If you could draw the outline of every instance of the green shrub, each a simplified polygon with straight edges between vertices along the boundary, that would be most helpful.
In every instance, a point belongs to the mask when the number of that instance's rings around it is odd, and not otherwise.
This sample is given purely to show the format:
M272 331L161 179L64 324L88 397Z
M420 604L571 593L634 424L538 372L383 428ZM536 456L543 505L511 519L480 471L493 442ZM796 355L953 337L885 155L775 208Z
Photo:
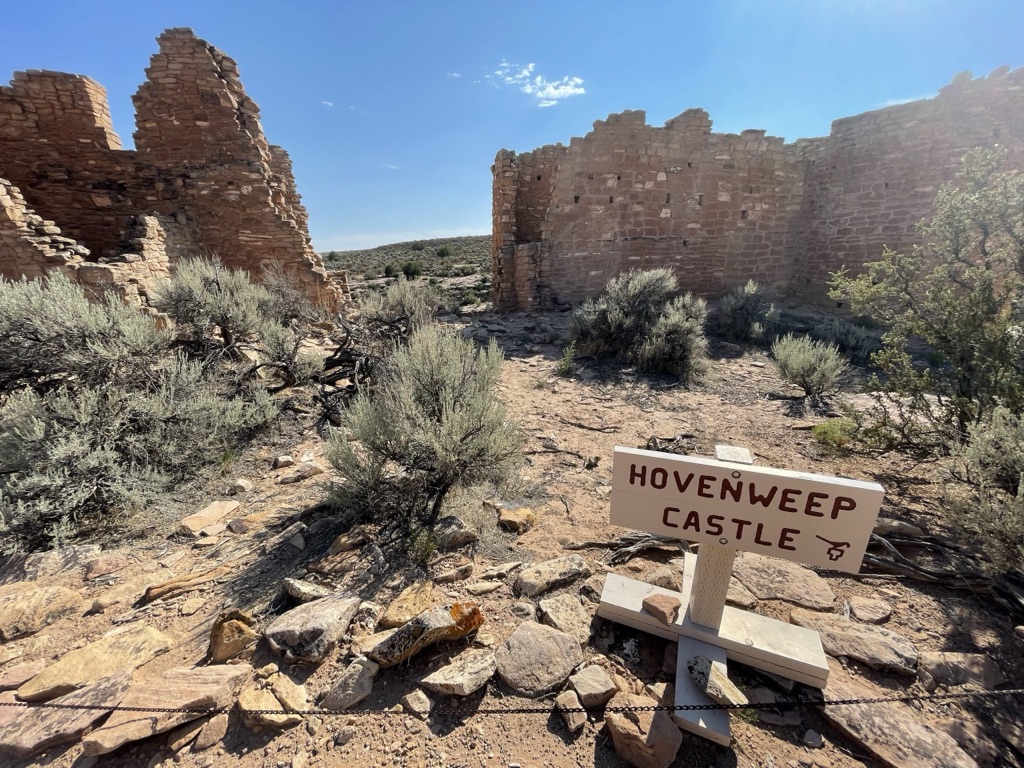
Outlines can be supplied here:
M811 332L811 336L817 340L832 343L854 363L861 366L867 365L870 361L873 354L881 348L881 343L864 328L837 317L832 317L815 325Z
M384 271L384 276L388 278L392 278L396 277L400 272L399 268L394 264L390 263L385 266Z
M448 244L444 244L437 248L436 252L436 256L443 258L449 258L455 255L455 251L454 247Z
M416 252L421 252L425 250L425 244L421 242L414 242L410 244L409 249Z
M125 304L113 294L98 302L89 302L80 286L57 271L40 280L0 281L0 393L26 386L42 391L59 386L99 386L107 382L133 380L165 354L172 340L171 333L158 329L154 319Z
M555 372L559 376L564 377L568 377L572 375L574 363L575 351L575 342L572 342L566 346L560 359L556 366Z
M703 300L688 293L672 300L645 335L635 358L640 370L653 372L668 371L686 382L699 378L706 370L707 341L704 331L707 314L707 303Z
M735 287L720 300L718 316L719 333L725 338L731 341L764 343L771 340L777 332L778 321L778 313L770 300L770 291L751 280L744 285Z
M428 325L411 336L408 346L396 350L389 375L382 378L381 388L371 397L360 393L344 416L344 423L354 440L336 431L329 440L328 456L345 479L332 494L337 505L354 519L378 521L407 535L421 524L431 527L438 518L449 490L491 480L499 483L509 475L521 457L522 438L518 428L509 421L495 390L503 358L495 342L482 351L448 330Z
M151 300L152 305L169 316L179 328L190 330L193 343L198 347L218 346L230 349L265 322L274 298L266 288L252 282L246 270L226 268L217 260L189 259L179 262L171 279L158 286Z
M645 271L633 270L610 280L604 293L596 299L588 300L575 310L570 321L569 334L580 354L611 355L651 372L669 371L686 381L698 376L704 367L706 344L703 328L707 312L706 302L691 295L676 297L677 282L673 271L664 268Z
M813 425L812 434L821 445L834 452L842 452L852 444L857 432L857 425L853 420L845 418L831 418L819 424Z
M198 363L178 357L145 371L147 381L130 387L116 382L76 389L60 388L41 394L27 389L13 394L0 407L0 517L4 550L35 548L53 543L55 538L121 524L206 466L215 465L221 456L273 418L277 411L264 390L254 390L242 396L225 396Z
M361 298L359 305L363 319L372 323L379 323L402 329L404 333L409 333L433 321L442 305L439 297L428 285L404 279L400 279L388 286L385 293L369 292Z
M967 443L956 452L952 475L960 484L947 486L944 497L953 520L969 534L985 543L985 554L991 558L991 564L995 569L1020 568L1024 563L1024 497L1021 480L1024 475L1024 416L1013 413L1004 407L997 407L982 421L970 428Z
M821 342L805 336L795 336L788 334L774 341L771 351L780 374L784 380L799 387L804 390L805 396L815 398L837 391L849 367L834 345Z
M906 447L920 453L943 453L968 439L971 426L982 422L997 407L1004 406L1017 413L1024 409L1024 336L1021 332L1024 260L1024 174L999 171L1006 158L1006 147L969 151L956 181L943 186L935 196L933 216L919 225L919 244L900 253L886 248L878 260L866 263L855 277L844 269L833 275L831 297L849 301L850 308L888 329L883 337L883 350L872 357L882 374L869 382L869 390L884 396L888 391L907 405L901 429L915 441ZM907 349L911 339L923 341L945 361L940 367L921 367ZM913 422L925 422L922 430Z
M422 264L417 261L407 261L402 264L402 272L407 280L412 280L417 278L422 275Z

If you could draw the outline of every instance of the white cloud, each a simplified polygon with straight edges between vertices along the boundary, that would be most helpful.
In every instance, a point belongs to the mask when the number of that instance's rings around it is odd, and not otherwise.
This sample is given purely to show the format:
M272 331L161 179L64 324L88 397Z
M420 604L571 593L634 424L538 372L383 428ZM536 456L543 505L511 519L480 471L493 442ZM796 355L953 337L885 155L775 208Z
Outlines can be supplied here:
M382 167L389 170L399 170L399 166L391 164L383 163Z
M486 77L498 87L507 86L517 87L521 92L536 98L539 107L550 107L556 105L563 99L586 93L582 78L575 76L567 76L554 80L550 80L539 74L535 74L536 64L531 62L524 66L502 60L492 75Z
M446 76L450 78L457 79L462 78L462 74L457 72L449 72Z
M330 108L334 108L334 103L330 101L326 100L321 100L321 104Z

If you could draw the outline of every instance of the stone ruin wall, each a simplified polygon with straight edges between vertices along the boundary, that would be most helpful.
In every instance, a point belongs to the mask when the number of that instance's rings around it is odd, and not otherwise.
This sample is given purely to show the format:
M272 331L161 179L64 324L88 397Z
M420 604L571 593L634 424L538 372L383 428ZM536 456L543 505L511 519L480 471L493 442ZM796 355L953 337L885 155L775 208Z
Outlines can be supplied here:
M829 137L787 143L753 129L737 135L713 133L707 112L690 109L659 128L647 126L643 111L628 111L597 122L587 136L522 154L500 150L493 166L492 302L498 311L539 308L578 301L599 293L611 277L632 268L670 267L679 277L681 288L714 298L751 278L809 302L826 302L828 274L844 266L855 268L881 256L883 246L905 248L916 242L918 222L929 215L936 190L955 175L964 154L974 147L1001 144L1009 150L1007 167L1024 170L1024 69L1000 68L984 79L961 74L934 97L834 121Z
M32 242L8 243L26 215L59 225L60 236L75 242L80 261L108 267L93 277L127 298L144 297L179 258L217 255L226 265L248 269L257 277L262 266L276 262L302 282L311 296L334 308L348 296L343 274L328 275L310 242L306 212L297 193L288 155L282 148L268 144L261 127L258 107L244 92L235 62L187 29L168 29L158 38L159 52L152 57L145 82L133 97L136 113L135 150L125 150L113 129L105 89L87 77L44 71L17 72L9 87L0 87L0 176L9 199L25 201L0 207L0 230L9 234L0 241L0 276L34 276L49 262ZM19 207L28 210L16 216L11 211Z

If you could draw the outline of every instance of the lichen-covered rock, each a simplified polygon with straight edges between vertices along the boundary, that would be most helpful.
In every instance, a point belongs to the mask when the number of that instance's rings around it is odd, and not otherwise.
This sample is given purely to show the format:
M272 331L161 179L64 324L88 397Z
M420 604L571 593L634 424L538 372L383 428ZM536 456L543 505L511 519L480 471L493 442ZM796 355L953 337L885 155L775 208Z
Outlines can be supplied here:
M265 630L264 635L272 649L278 652L288 661L317 664L323 661L335 648L339 640L346 632L361 602L359 597L341 593L295 607L280 616Z
M367 650L367 655L383 667L390 667L411 657L427 646L443 640L454 640L462 638L482 625L484 617L476 603L469 601L463 601L444 606L438 606L422 613L396 630L373 647Z

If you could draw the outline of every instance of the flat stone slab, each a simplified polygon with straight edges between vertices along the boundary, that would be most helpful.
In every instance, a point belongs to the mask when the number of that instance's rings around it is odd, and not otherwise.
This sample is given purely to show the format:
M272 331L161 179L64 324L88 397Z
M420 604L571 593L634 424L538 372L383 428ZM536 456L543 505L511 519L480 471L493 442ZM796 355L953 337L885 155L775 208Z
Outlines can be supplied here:
M76 741L89 727L108 714L109 709L119 704L129 687L132 677L131 671L124 670L57 699L55 703L96 707L96 709L68 710L60 709L12 709L16 714L0 728L0 757L11 761L22 760L37 754L51 747Z
M70 652L18 688L18 697L25 701L46 701L82 688L95 681L124 670L132 670L173 647L174 640L151 627L133 625L114 634L107 635L79 649Z
M741 552L734 561L733 572L737 579L758 599L780 599L803 607L821 610L830 610L834 605L835 595L825 580L809 568L793 562Z
M218 501L210 504L195 514L187 516L179 522L179 532L186 535L198 536L203 529L218 523L230 515L235 515L240 506L238 501Z
M63 586L51 586L41 587L27 582L23 588L4 593L0 598L0 641L8 642L16 638L34 633L58 620L75 612L79 607L82 601L78 593Z
M518 593L533 597L556 588L571 584L579 578L589 576L592 571L580 555L570 555L523 568L519 573L515 583L515 588Z
M275 619L265 631L264 635L270 647L290 662L320 663L334 650L338 642L347 631L361 603L361 598L344 593L337 593L293 608Z
M392 628L402 626L420 614L436 605L442 598L432 581L427 580L417 582L405 588L388 606L378 623L379 628Z
M149 707L187 709L214 709L228 706L233 700L238 690L253 672L249 664L233 664L193 668L176 668L165 671L158 677L133 682L121 701L122 707ZM83 740L83 754L94 755L107 754L125 744L168 731L180 725L203 717L203 712L176 712L172 713L136 712L118 710L100 727Z
M878 624L883 623L891 617L893 607L887 602L877 599L854 596L849 599L851 617L859 621L870 624Z
M928 690L934 690L937 685L956 686L971 683L990 690L1006 681L1006 677L996 662L985 654L944 652L922 652L919 657L918 672Z
M533 622L523 622L496 651L495 656L498 675L511 687L522 694L531 697L539 696L561 686L584 659L579 640L551 627Z
M462 653L446 665L426 676L420 682L424 687L437 693L448 695L467 696L484 687L497 669L494 652L484 650L470 649Z
M582 706L576 692L572 690L565 690L559 694L555 701L556 708L562 716L568 730L572 733L576 733L582 729L586 723L588 715L584 712L578 711Z
M796 607L790 614L792 624L818 631L825 652L832 657L846 656L862 662L875 669L906 674L914 674L918 660L917 648L906 638L894 632L871 625L860 624L837 615L817 613Z
M977 764L949 735L921 722L917 713L906 704L890 703L883 706L863 704L827 706L822 708L825 718L890 768L977 768ZM831 672L824 693L826 700L876 697L886 693L855 680L836 662L830 661Z
M563 594L554 597L540 600L539 605L542 622L574 637L582 644L587 644L590 640L592 632L592 617L590 613L580 602L575 594Z

